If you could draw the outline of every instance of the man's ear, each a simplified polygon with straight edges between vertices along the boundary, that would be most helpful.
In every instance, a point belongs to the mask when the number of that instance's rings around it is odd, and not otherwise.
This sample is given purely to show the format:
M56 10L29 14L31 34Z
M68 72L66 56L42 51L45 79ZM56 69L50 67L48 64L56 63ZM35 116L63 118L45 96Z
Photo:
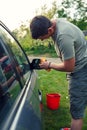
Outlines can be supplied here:
M48 28L48 34L52 34L53 32L54 31L52 26Z

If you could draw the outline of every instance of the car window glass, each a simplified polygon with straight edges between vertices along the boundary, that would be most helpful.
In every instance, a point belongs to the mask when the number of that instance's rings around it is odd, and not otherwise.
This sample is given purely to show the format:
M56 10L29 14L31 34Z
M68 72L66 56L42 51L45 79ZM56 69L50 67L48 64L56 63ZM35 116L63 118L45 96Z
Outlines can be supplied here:
M11 63L9 56L5 51L3 48L3 53L1 54L0 52L0 127L1 125L6 117L6 116L9 112L12 106L12 105L15 101L21 90L20 84L19 83L17 79L16 81L16 76ZM0 48L1 46L1 42L0 43ZM0 40L1 41L1 38Z
M14 39L1 27L0 28L0 128L3 123L8 115L9 115L9 112L11 112L13 105L16 101L17 97L18 97L20 92L21 92L21 88L23 87L25 82L26 82L29 77L30 73L29 68L30 70L29 65L27 61L25 56L20 48L16 43ZM10 47L12 50L12 52L9 48ZM8 48L8 44L9 46Z
M9 53L12 53L13 57L15 61L15 63L14 63L16 67L17 72L19 75L21 81L24 86L25 81L26 83L27 77L28 79L30 74L28 73L30 73L29 69L30 71L30 67L25 55L21 49L18 45L17 43L12 36L11 37L9 33L6 33L8 32L2 29L1 32L2 30L2 36L4 43L8 45L11 49L12 52Z

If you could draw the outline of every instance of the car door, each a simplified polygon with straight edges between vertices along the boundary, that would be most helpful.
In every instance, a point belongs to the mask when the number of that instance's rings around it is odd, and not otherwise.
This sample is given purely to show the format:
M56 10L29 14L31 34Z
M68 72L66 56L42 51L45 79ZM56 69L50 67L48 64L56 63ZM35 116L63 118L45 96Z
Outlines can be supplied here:
M34 70L31 70L29 60L24 51L17 40L12 34L8 28L0 21L0 130L40 130L42 129L41 122L41 118L40 103L38 93L39 86L37 74Z

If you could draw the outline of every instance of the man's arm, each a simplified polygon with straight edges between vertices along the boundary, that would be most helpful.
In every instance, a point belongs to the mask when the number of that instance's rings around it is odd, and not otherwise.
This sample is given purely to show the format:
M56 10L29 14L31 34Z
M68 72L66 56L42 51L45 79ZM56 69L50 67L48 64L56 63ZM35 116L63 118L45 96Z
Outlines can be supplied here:
M47 61L42 63L41 65L40 63L40 67L43 69L48 69L48 68L60 71L67 72L72 72L74 70L75 64L75 58L70 58L72 59L66 60L63 62L58 64L51 62L49 67L49 62L47 62Z

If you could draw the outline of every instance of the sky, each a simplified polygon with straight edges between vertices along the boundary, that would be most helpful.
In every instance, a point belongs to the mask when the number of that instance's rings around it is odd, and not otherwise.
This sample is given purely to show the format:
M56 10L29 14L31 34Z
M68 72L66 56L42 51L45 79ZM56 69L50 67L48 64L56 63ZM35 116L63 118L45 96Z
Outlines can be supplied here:
M40 11L38 10L41 9L42 6L46 4L47 6L47 8L51 8L53 2L56 1L58 6L59 5L60 5L62 0L0 0L0 20L4 23L5 23L7 27L11 30L13 30L20 26L21 24L26 22L28 19L28 21L33 18L36 14L36 10ZM83 0L86 2L87 2L87 0Z
M42 9L41 8L45 3L49 9L51 7L54 0L0 0L0 20L4 23L5 23L7 27L10 27L8 28L12 30L14 29L21 25L22 21L24 23L26 21L33 18L36 14L36 10ZM62 0L56 0L58 5L60 5L60 4Z

